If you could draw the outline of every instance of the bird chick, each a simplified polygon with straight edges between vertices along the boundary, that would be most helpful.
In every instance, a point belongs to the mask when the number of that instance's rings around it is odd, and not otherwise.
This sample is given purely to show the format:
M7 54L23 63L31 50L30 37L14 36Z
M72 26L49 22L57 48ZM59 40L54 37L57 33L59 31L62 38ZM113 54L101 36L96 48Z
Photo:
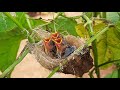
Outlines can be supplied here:
M51 58L55 58L56 57L57 49L54 41L49 38L48 38L44 40L44 49L45 53L51 57Z
M45 53L53 58L57 58L62 59L60 58L65 58L71 54L75 49L75 47L69 45L65 39L63 38L61 34L57 32L58 33L55 33L51 34L50 38L45 39L44 42Z
M74 46L72 46L68 45L62 53L62 58L66 58L67 57L75 51L76 47Z
M67 45L64 39L60 38L56 38L54 41L57 49L57 54L58 58L62 58L62 54L65 50L67 46Z
M56 33L52 33L50 37L53 41L54 40L58 38L63 38L61 34L57 32Z

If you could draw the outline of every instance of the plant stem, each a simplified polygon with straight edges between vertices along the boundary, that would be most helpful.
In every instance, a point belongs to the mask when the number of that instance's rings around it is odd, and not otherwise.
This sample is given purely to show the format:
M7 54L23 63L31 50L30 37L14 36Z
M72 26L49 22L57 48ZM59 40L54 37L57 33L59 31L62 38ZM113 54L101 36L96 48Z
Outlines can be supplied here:
M14 18L13 17L9 12L3 12L3 14L4 14L12 20L20 29L24 30L25 28Z
M93 49L94 59L94 64L96 68L95 69L96 74L99 79L100 77L100 71L98 67L98 56L97 47L96 40L92 42Z
M106 12L101 12L101 18L106 18Z
M57 67L51 72L47 78L51 78L60 68L60 66Z
M108 61L97 66L99 67L103 66L107 64L110 64L111 63L120 61L120 59L118 60L116 60ZM89 74L91 78L92 76L93 78L93 72L95 69L94 67Z
M87 41L85 45L88 46L89 46L90 42L91 43L98 37L106 31L108 30L109 26L107 27L102 30L97 34L95 35ZM49 78L53 76L60 68L60 66L57 67L51 72L47 78ZM73 54L77 54L78 53L82 50L83 46L81 46L76 50L75 50ZM66 62L63 63L63 64L64 65Z
M98 13L99 12L93 12L93 17L97 17Z
M28 15L25 15L28 26L30 30L30 34L32 32L32 28Z
M61 66L65 65L67 62L67 60L66 60L62 63L61 64L61 65L56 67L49 75L47 78L51 78L59 69L60 71Z
M96 68L95 72L96 72L97 77L100 78L100 72L98 66L97 68L98 64L98 54L96 44L96 40L93 40L92 44L93 50L94 60L94 64ZM86 23L88 30L89 35L92 39L89 40L95 39L91 37L95 36L94 35L94 33L92 25L92 21L85 15L83 15L83 17L86 21ZM101 34L100 32L98 35L98 37L100 33L101 36ZM89 42L88 40L87 45ZM97 38L96 36L95 38ZM90 40L90 42L91 42L91 41Z
M1 76L0 74L0 78L4 78L16 65L20 63L23 59L29 52L28 48L25 48L25 49L21 54L16 61L3 72Z
M90 19L85 15L82 17L87 21L88 31L90 37L91 37L86 43L86 44L88 47L91 42L92 42L93 51L94 59L94 63L96 68L95 69L96 74L99 79L100 77L100 73L98 65L98 56L96 44L96 40L95 39L97 38L102 34L108 30L110 26L111 26L113 25L108 25L107 27L100 31L95 35L94 36L93 30Z
M120 12L117 12L117 13L119 16L119 21L120 19Z
M10 71L9 72L9 73L4 77L9 78L11 77L11 74L14 69L14 68Z
M102 34L108 30L110 26L109 24L107 27L106 27L102 30L101 30L95 35L89 39L86 43L88 45L92 42Z
M28 35L29 33L17 20L8 12L3 12L3 14L4 14L12 20L22 31L25 35Z

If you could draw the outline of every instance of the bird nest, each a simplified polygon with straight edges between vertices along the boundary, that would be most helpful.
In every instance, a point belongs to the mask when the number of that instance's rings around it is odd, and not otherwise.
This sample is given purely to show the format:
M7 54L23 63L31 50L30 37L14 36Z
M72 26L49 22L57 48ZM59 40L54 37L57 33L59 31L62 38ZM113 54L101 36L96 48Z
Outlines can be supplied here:
M77 76L82 77L84 73L87 73L93 66L93 60L91 56L90 57L90 53L89 48L84 46L85 41L82 39L81 38L70 35L66 35L68 36L64 36L64 38L69 45L77 47L76 48L76 50L68 56L65 58L53 58L46 54L44 50L43 40L40 41L40 42L32 44L29 43L28 45L30 49L32 55L33 53L35 56L35 57L40 64L44 67L50 70L52 70L57 67L59 66L61 67L59 71L57 72L62 72L66 74L72 74ZM41 32L39 29L38 32L40 35L45 35L42 37L49 37L50 34L47 32L48 33L46 36L46 33L42 34L41 33ZM84 47L79 51L80 52L76 54L75 51L80 47L82 46Z

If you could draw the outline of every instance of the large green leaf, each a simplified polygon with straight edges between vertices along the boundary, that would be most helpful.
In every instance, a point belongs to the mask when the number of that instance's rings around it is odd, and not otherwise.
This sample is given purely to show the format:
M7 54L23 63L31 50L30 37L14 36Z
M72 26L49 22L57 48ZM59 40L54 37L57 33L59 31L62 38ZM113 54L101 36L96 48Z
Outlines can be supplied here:
M17 27L15 23L9 18L6 16L1 12L0 13L0 32L4 31L8 31L13 29ZM14 17L13 15L13 17L17 19L22 26L27 29L29 29L29 27L27 23L26 16L25 17L26 13L24 12L16 12ZM29 19L29 20L31 24L32 28L34 28L42 24L45 24L46 22L40 19L34 20L36 19Z
M55 24L56 30L62 33L62 32L66 31L70 34L75 36L79 35L74 31L76 30L75 27L77 24L77 22L75 20L67 18L60 16L56 19L55 20ZM53 32L54 30L54 23L52 23L49 25L47 26L52 29Z
M42 24L45 24L46 22L40 19L32 19L28 17L25 16L28 15L24 12L16 12L16 19L21 23L24 28L29 29L29 27L27 22L27 18L28 18L32 28L34 28Z
M20 41L24 38L20 35L14 35L14 32L13 35L11 31L10 30L8 34L8 32L0 33L0 37L2 35L8 36L5 38L1 38L0 41L0 69L2 72L12 64L16 59L16 57L20 43Z
M6 16L1 12L0 13L0 32L4 31L8 31L11 30L16 27L15 23L12 21Z
M0 26L0 69L2 72L7 68L16 60L16 56L19 48L20 43L22 39L25 39L25 37L22 33L21 31L14 22L2 13L0 13L0 23L1 21ZM18 20L21 25L23 25L24 28L29 29L25 15L25 13L23 12L17 12L15 16L12 16L17 20ZM39 25L44 24L45 22L41 20L32 20L31 18L30 22L33 29L34 28Z
M115 27L111 27L108 31L101 35L97 38L97 42L98 58L98 63L101 64L109 60L115 60L120 59L120 54L119 56L120 52L120 34L119 30ZM94 32L95 34L99 32L99 31L103 29L108 25L108 21L101 19L96 20L98 19L94 20L94 27L93 25ZM84 38L84 37L88 35L89 34L84 32L86 32L86 29L81 26L83 24L78 24L80 25L76 26L76 30L80 36ZM104 68L109 66L110 65L112 64L107 64L109 65L101 66Z

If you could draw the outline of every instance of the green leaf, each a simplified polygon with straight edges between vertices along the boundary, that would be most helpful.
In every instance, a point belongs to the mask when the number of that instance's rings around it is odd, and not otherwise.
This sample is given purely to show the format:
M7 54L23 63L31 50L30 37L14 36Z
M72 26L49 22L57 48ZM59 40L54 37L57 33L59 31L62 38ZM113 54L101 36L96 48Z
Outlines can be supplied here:
M116 71L113 71L112 76L112 78L118 78L118 70L114 70Z
M33 28L37 27L39 25L47 23L46 22L40 19L34 20L36 19L31 19L25 16L28 15L24 12L14 12L15 14L13 17L25 28L29 31L30 28L29 27L27 22L27 18L28 18L30 23L32 27ZM1 21L0 28L0 33L2 31L6 31L11 30L15 28L17 28L17 26L12 20L2 13L0 13L0 23Z
M24 28L29 29L29 27L27 22L27 18L28 18L32 28L34 28L42 24L45 24L46 22L40 19L32 19L28 17L25 16L28 15L24 12L16 12L16 19L21 23Z
M56 19L55 20L55 26L57 31L61 32L61 33L65 31L72 35L77 36L78 34L74 31L76 31L75 27L77 24L77 22L75 20L67 18L60 16ZM52 29L53 33L55 31L54 28L54 23L52 23L47 26L51 29Z
M114 23L115 23L119 20L119 16L117 12L107 12L106 15L106 19Z
M118 70L114 70L111 74L106 75L104 78L118 78Z
M30 19L30 21L32 28L34 28L40 25L44 24L48 23L46 22L41 19L35 19L37 20L33 19Z
M6 16L1 12L0 13L0 32L5 31L9 31L16 27L15 23L12 21Z
M0 39L0 69L2 72L7 68L16 60L16 56L19 48L20 42L23 38L22 37L21 35L10 35L10 33L6 33L8 32L4 33L6 36L9 35L7 38L4 38Z
M21 40L24 39L25 39L25 37L22 33L21 31L13 21L2 13L0 13L0 21L3 23L0 23L0 69L2 72L10 66L16 59L17 54ZM25 15L25 13L23 12L17 12L15 17L14 15L13 17L18 20L21 25L22 25L27 29L29 29ZM32 27L33 28L41 24L44 24L45 22L41 20L33 20L31 19L30 21L32 24L31 23Z
M17 53L19 48L20 42L21 40L25 38L21 31L18 29L16 24L9 18L2 13L0 13L0 21L3 23L0 23L0 69L2 72L12 64L16 59ZM15 19L15 16L14 17Z

